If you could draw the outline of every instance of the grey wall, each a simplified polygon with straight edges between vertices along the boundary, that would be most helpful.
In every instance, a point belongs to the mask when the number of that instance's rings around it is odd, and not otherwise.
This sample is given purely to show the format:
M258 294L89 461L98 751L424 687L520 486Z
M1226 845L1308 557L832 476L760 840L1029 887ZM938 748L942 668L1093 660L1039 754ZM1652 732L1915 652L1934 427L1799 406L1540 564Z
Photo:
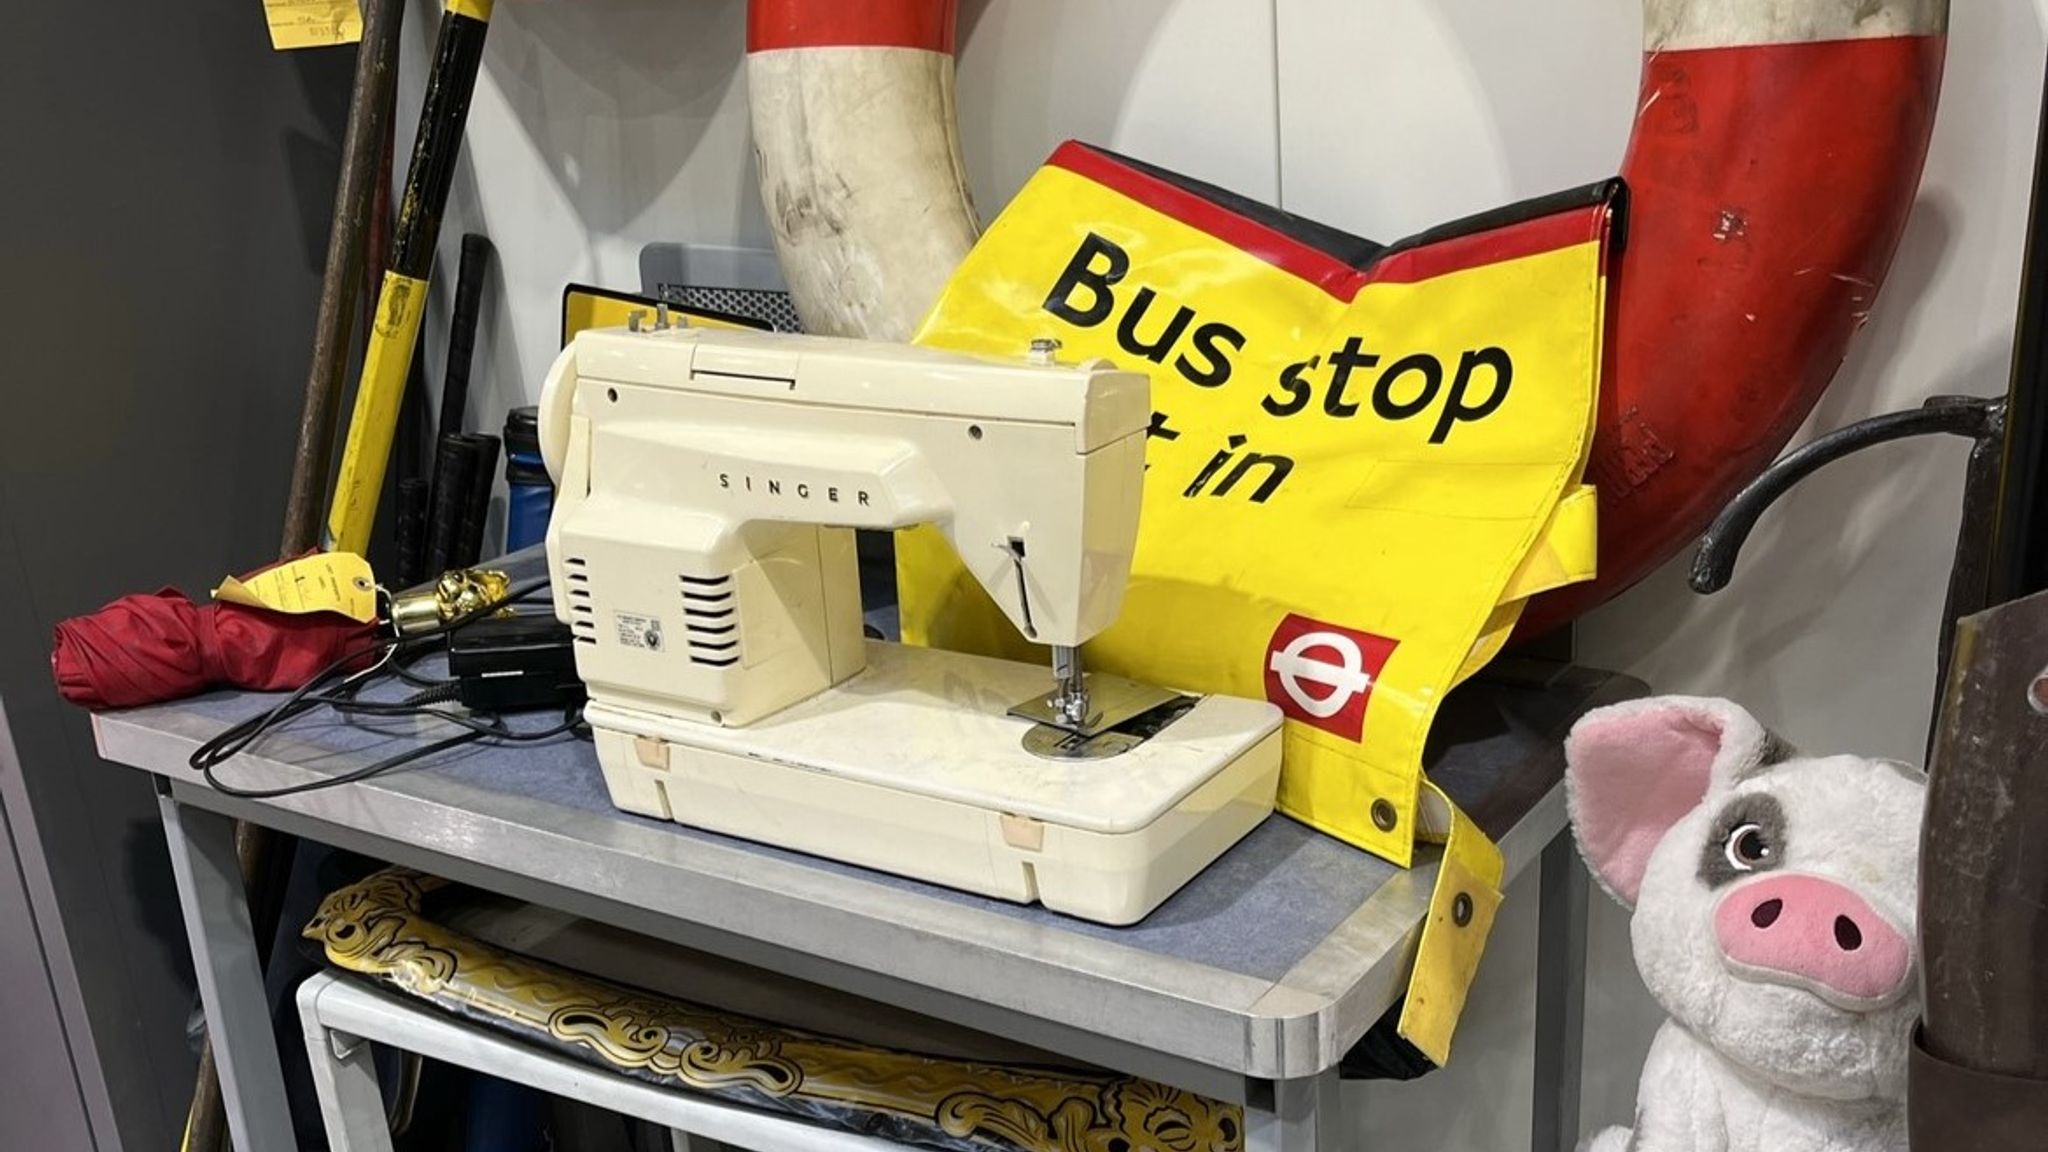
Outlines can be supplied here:
M83 993L82 1028L104 1061L105 1103L129 1152L176 1148L194 1063L183 1032L192 996L189 964L150 786L137 775L96 760L86 715L57 700L47 666L51 625L124 593L175 585L202 596L223 574L271 559L277 545L353 58L348 51L272 54L256 0L113 1L86 14L73 5L10 4L0 89L0 557L0 684L22 760L22 783L49 859L57 908ZM72 1142L31 1143L13 1126L34 1120L35 1110L0 1106L0 1147L72 1148ZM50 1053L0 1049L0 1084L26 1076Z

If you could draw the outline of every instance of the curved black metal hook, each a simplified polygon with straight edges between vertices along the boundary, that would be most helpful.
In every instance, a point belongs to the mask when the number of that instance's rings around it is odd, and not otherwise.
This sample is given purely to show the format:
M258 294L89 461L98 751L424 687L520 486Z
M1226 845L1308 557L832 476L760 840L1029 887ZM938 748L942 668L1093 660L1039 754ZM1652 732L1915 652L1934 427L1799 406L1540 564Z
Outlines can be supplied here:
M1922 408L1868 418L1827 434L1778 460L1738 493L1719 514L1701 538L1690 575L1692 590L1704 595L1719 591L1730 582L1739 552L1764 512L1797 483L1825 466L1855 452L1884 443L1923 435L1944 434L1966 437L1981 444L2003 436L2005 400L1952 396L1930 398Z

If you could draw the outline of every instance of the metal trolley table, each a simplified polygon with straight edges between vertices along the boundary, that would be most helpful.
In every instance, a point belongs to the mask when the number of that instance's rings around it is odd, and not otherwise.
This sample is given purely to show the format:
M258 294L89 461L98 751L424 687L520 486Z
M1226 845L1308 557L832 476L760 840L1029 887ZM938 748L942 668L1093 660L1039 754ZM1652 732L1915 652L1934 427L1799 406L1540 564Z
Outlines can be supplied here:
M612 808L587 742L463 750L363 782L266 801L239 800L205 786L186 765L195 745L275 699L238 692L96 717L101 755L153 775L237 1148L293 1147L282 1074L233 846L233 821L246 820L498 893L1091 1063L1245 1105L1248 1147L1291 1151L1337 1146L1339 1062L1401 994L1436 872L1433 854L1405 872L1282 817L1269 820L1140 924L1115 929L623 813ZM1586 709L1642 694L1640 683L1605 673L1549 665L1467 684L1445 703L1427 759L1433 776L1503 847L1510 879L1543 858L1535 1149L1554 1152L1575 1141L1585 887L1565 831L1561 736ZM418 741L415 730L338 721L294 723L231 764L232 779L248 788L281 787L359 768Z

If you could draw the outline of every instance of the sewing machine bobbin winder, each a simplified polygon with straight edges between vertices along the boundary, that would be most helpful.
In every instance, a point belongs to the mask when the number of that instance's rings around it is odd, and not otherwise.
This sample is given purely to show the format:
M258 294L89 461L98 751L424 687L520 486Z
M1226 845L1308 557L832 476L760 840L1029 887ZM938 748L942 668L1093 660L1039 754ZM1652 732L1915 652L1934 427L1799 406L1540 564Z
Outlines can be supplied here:
M542 451L559 490L547 541L556 615L571 625L600 761L613 802L628 810L1113 924L1138 920L1271 813L1280 763L1279 711L1266 702L1184 694L1082 670L1080 646L1116 620L1136 543L1150 402L1147 377L1099 362L1058 363L1049 341L1011 362L852 340L671 326L664 317L653 325L582 333L551 369L541 404ZM1052 648L1052 685L1043 666L864 639L852 529L936 524L1021 634Z

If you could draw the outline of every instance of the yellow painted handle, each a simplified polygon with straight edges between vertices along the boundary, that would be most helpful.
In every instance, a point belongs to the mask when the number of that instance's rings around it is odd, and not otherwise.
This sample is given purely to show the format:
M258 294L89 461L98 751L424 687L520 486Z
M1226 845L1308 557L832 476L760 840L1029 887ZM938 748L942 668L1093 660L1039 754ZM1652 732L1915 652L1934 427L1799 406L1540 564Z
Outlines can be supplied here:
M364 555L372 531L427 296L428 282L388 271L381 286L370 343L358 387L328 523L329 548Z
M469 17L487 23L491 18L494 0L447 0L446 11L452 13Z

